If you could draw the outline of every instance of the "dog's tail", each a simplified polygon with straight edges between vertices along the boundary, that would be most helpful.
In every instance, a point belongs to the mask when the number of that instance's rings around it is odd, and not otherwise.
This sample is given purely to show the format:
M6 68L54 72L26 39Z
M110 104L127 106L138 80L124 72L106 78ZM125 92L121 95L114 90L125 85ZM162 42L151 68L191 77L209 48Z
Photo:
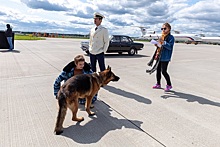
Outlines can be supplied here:
M62 129L63 122L65 118L67 109L66 97L64 93L60 92L58 94L58 100L59 108L56 124L55 129L54 131L56 135L58 135L62 133L63 132Z

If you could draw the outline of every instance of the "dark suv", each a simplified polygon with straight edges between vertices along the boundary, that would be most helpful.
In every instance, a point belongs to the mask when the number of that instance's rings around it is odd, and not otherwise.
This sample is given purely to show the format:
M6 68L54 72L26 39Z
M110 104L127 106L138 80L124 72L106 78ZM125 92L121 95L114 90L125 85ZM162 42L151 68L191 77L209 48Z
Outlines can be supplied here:
M144 44L142 43L133 42L132 38L128 36L122 35L112 35L110 38L109 46L107 50L107 53L118 52L120 54L124 53L122 52L126 52L130 55L133 55L139 51L137 50L142 50L144 46ZM81 42L81 46L82 50L86 52L88 55L89 53L89 42Z

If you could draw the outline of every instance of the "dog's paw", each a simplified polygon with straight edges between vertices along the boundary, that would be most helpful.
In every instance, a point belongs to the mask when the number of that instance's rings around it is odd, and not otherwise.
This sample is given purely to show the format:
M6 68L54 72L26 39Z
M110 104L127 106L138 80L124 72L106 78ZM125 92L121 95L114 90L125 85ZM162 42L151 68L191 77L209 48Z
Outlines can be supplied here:
M84 120L84 117L79 117L77 118L72 118L72 121L75 121L80 122Z
M84 117L82 117L77 121L79 122L84 121Z
M59 130L61 131L54 131L55 135L59 135L63 133L63 130Z

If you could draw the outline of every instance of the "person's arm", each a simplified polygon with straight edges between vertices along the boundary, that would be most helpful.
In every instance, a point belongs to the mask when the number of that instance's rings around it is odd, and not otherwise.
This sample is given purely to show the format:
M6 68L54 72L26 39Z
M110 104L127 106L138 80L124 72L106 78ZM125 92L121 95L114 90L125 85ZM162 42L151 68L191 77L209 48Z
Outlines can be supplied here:
M60 90L61 82L66 79L67 79L67 73L63 71L62 73L61 71L61 73L56 79L54 83L54 94L56 97L59 90Z
M165 49L172 50L173 48L173 47L175 40L173 36L169 38L168 37L167 41L164 41L162 45L163 45Z
M5 32L5 33L6 38L9 34L9 29L6 29Z
M89 49L91 47L92 43L93 36L92 35L92 30L90 30L89 45Z
M83 74L92 74L93 72L91 69L89 70L83 70Z
M104 32L103 36L104 46L104 52L106 52L108 48L109 44L109 37L108 30L106 29L104 29L103 34Z

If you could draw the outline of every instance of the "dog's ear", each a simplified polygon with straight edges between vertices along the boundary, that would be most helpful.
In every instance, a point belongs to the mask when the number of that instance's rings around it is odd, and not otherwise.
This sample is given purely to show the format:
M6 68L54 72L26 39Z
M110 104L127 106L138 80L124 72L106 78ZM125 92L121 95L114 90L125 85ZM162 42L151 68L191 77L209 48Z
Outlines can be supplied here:
M111 71L111 67L108 65L107 69Z

